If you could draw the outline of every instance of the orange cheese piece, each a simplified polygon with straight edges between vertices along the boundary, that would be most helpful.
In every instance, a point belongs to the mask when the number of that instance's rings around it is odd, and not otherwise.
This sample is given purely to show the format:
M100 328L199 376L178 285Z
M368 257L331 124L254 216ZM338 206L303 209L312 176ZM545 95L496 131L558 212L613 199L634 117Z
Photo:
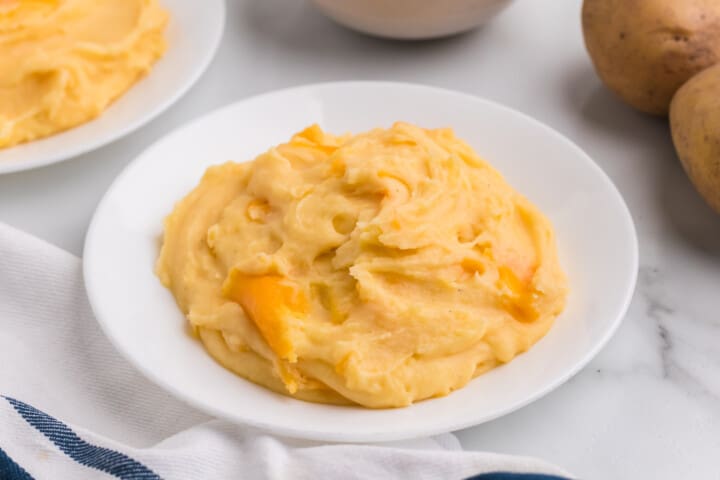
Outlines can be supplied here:
M306 314L309 309L307 301L302 293L286 281L283 277L276 275L248 276L236 270L232 270L223 288L224 296L240 304L249 318L253 321L272 350L282 359L292 362L296 362L297 358L292 341L293 317Z
M536 320L539 314L533 305L534 296L534 292L532 288L521 281L511 268L502 265L498 270L500 287L505 286L510 293L509 295L504 295L502 299L503 306L518 320L524 322L531 322Z

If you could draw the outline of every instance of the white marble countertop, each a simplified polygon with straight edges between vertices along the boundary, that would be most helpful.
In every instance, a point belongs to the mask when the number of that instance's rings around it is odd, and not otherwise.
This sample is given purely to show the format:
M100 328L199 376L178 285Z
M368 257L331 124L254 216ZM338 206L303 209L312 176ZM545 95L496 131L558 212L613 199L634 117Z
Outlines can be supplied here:
M578 143L604 168L622 192L635 218L640 239L641 270L635 299L621 329L599 356L580 374L545 398L511 415L458 433L465 448L532 455L557 463L585 479L720 479L720 276L720 217L712 213L693 191L674 154L666 122L640 114L624 106L601 86L584 51L580 28L580 0L547 2L519 0L493 23L475 33L440 41L416 43L393 43L357 35L336 26L299 0L230 0L224 43L208 72L183 100L143 129L104 148L55 166L0 177L0 219L80 255L87 225L101 195L118 172L152 141L199 114L254 94L292 85L337 80L376 79L425 83L468 92L504 103L549 124Z

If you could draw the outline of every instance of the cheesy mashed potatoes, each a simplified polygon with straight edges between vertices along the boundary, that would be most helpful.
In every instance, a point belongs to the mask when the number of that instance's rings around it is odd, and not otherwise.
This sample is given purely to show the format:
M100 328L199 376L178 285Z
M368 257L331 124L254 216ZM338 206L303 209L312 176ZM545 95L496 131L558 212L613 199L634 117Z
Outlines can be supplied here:
M527 200L509 186L500 175L448 129L427 130L399 122L389 129L377 129L357 135L334 136L313 125L249 163L229 163L209 168L199 184L166 219L164 242L156 270L209 352L225 367L256 383L296 398L327 403L354 403L369 407L402 407L423 399L445 395L467 384L474 377L525 352L546 333L564 306L567 282L558 261L552 227L546 218Z
M122 94L150 69L167 48L162 34L169 16L155 0L0 0L0 148L48 136L90 120L102 113L112 101Z

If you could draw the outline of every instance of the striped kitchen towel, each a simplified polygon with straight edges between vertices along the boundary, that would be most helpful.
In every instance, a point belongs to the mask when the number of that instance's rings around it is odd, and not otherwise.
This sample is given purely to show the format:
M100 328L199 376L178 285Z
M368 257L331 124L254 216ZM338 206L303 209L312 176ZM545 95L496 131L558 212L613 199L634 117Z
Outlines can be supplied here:
M0 223L0 480L55 479L280 479L374 479L411 478L425 479L550 480L570 477L560 469L536 459L462 450L452 434L380 445L325 444L281 438L204 416L148 382L116 353L97 327L86 301L82 281L80 260L68 253Z

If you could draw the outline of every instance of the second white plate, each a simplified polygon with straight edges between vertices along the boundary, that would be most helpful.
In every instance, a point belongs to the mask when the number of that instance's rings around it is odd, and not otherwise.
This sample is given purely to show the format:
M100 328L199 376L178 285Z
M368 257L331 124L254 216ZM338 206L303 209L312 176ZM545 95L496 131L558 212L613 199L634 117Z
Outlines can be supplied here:
M152 69L148 75L133 86L96 119L55 135L6 149L0 149L0 174L32 169L65 160L102 146L132 132L154 118L178 100L197 80L210 63L221 39L225 20L225 0L204 0L201 5L195 0L161 0L162 5L171 13L166 33L168 50Z
M612 335L626 312L636 281L638 259L636 233L626 205L608 177L575 145L543 124L503 106L463 94L416 85L381 83L341 83L302 87L264 95L231 105L201 118L163 138L138 157L113 184L98 208L87 235L84 262L86 288L99 323L118 349L148 377L186 401L214 415L291 436L334 441L384 441L439 433L475 425L515 410L551 391L587 364ZM379 410L311 404L275 394L238 377L218 365L187 332L186 322L171 296L152 272L161 240L163 219L197 182L208 166L229 160L247 161L315 121L330 132L361 132L377 126L388 126L399 119L427 127L451 126L518 189L546 213L556 228L561 260L569 275L571 291L567 308L546 337L525 355L480 377L447 397L425 401L404 409Z

